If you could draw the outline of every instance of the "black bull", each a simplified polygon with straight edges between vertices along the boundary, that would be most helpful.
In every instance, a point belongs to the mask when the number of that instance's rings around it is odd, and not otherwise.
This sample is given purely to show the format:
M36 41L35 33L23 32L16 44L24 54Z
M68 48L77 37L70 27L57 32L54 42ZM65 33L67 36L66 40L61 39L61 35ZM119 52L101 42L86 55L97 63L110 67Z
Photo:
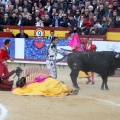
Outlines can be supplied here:
M104 89L104 85L107 91L108 89L107 80L108 76L114 75L116 69L119 68L120 68L120 53L116 53L111 51L112 52L107 51L103 51L101 52L75 52L68 55L67 63L71 70L70 76L73 84L74 90L73 88L73 93L76 94L78 93L79 89L79 87L77 83L77 78L80 70L86 73L91 71L92 72L98 73L101 77L103 82L102 81L101 89Z

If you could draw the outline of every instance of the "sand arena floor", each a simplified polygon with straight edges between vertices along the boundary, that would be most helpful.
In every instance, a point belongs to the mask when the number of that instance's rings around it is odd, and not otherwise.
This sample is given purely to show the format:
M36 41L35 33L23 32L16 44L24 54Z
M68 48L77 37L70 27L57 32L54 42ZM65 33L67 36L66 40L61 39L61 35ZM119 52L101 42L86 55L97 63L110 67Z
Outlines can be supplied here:
M78 79L78 83L81 89L78 95L72 95L61 97L53 97L33 96L23 96L15 95L10 92L6 92L0 91L0 96L1 94L0 101L0 120L120 120L120 78L116 77L109 77L108 85L110 90L107 91L105 90L102 91L100 88L102 82L101 79L97 74L95 77L95 83L93 86L91 83L87 85L85 84L86 82L86 78ZM72 88L72 84L69 75L70 71L68 67L60 66L62 67L58 67L58 79L63 81ZM10 64L9 69L11 69L15 68L15 66ZM25 66L21 66L24 68L25 70Z

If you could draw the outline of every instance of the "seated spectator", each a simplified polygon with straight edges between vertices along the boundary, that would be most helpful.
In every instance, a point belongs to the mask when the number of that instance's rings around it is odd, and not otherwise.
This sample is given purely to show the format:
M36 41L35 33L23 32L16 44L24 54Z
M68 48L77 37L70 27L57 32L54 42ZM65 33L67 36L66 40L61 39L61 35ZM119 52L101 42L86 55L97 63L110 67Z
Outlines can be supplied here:
M76 13L75 13L74 17L78 22L80 18L80 10L78 9L76 9Z
M28 8L24 8L23 14L22 12L23 17L27 19L30 14L27 9Z
M101 23L103 16L105 16L105 13L104 6L105 5L101 4L99 6L99 10L100 20Z
M67 14L63 14L63 17L60 23L60 26L63 27L68 27L67 21L68 22Z
M88 19L87 17L84 21L84 23L87 29L90 29L91 25L92 27L93 19L93 13L90 13Z
M42 20L39 20L36 24L35 26L38 27L44 27L44 24Z
M98 21L100 21L100 18L99 11L100 10L96 9L94 11L94 16L96 16Z
M60 27L60 23L62 19L60 18L58 13L55 13L55 17L53 18L52 23L50 26L55 27Z
M115 21L115 26L113 27L117 28L120 28L120 16L118 15L117 15L115 20L114 23Z
M101 33L101 29L97 27L99 26L96 24L95 24L93 29L90 31L90 35L100 35Z
M79 20L78 21L78 27L81 28L84 22L84 15L81 15Z
M110 28L114 28L115 26L114 20L111 18L109 18L108 21L108 27Z
M22 9L27 8L28 12L31 13L31 8L32 8L30 3L26 0L24 0L23 3L22 8L24 8Z
M48 14L46 14L45 17L44 22L44 26L50 26L52 23L52 21Z
M4 22L3 20L4 24L2 25L10 25L10 21L9 17L7 13L5 13L4 16Z
M87 28L85 24L83 24L80 29L80 35L88 35L89 33L89 29Z
M9 28L6 28L6 32L11 32ZM13 39L14 37L14 35L12 34Z
M78 22L77 21L74 17L74 15L70 15L69 17L68 24L69 27L73 27L77 25Z
M15 25L17 18L16 12L15 14L14 12L10 18L10 25Z
M27 26L35 26L35 21L32 17L32 15L29 15L27 21Z
M59 18L62 18L64 13L64 12L61 8L58 13L59 13Z
M22 14L19 14L19 15L16 21L15 25L20 26L25 26L26 25L26 21L23 17Z
M25 32L24 34L24 29L22 27L20 30L20 33L19 33L14 37L19 38L28 38L28 36Z
M103 21L102 19L101 26L104 27L108 27L108 22L106 16L103 16Z
M51 30L50 32L50 36L47 37L47 39L52 39L54 36L55 38L54 34L54 30Z
M105 14L105 15L107 18L108 19L111 17L113 17L113 11L112 7L114 6L110 5L109 5L108 9Z
M118 5L118 7L117 12L119 16L120 14L120 5Z
M48 13L49 13L51 9L50 2L48 0L45 7L46 10L47 8Z
M45 15L45 11L43 6L40 10L39 14L42 16L43 15Z

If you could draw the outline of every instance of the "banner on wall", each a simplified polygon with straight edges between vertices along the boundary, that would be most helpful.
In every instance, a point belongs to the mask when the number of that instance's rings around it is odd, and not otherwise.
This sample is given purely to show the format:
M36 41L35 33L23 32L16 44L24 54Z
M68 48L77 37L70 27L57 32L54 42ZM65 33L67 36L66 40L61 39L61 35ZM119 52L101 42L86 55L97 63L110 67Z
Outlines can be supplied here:
M46 59L46 51L47 47L50 43L51 41L47 39L43 39L37 38L34 39L30 38L32 39L27 38L29 39L19 38L10 38L12 42L10 49L10 56L13 58L22 60L21 59L23 59L25 61L31 60L38 61L38 60L41 61L45 61ZM97 51L113 51L113 50L117 52L120 52L120 42L104 41L93 41L93 45L94 43L97 47ZM67 51L71 52L71 48L68 46L69 40L59 40L57 46L58 49L61 50ZM6 38L0 38L0 46L1 48L4 44L4 40L5 42ZM57 59L61 59L64 55L58 54L57 57ZM66 58L62 61L66 61L67 58Z

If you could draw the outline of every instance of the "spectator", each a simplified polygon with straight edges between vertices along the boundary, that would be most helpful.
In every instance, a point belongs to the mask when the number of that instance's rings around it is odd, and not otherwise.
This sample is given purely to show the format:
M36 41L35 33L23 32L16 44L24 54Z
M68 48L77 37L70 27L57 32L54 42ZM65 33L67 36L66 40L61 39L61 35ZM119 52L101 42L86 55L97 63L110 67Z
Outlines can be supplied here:
M82 23L82 25L80 29L80 34L83 35L88 35L89 34L89 30L84 23L83 25Z
M84 15L81 15L79 20L78 21L78 27L81 28L84 22Z
M51 9L50 2L48 0L45 7L46 10L47 8L48 12L49 13Z
M55 0L54 3L51 8L51 9L55 8L58 12L60 9L60 8L58 4L58 2L59 1Z
M113 11L113 18L111 19L115 20L117 15L117 11Z
M108 21L108 27L110 28L114 28L115 26L114 20L111 18L109 18Z
M54 34L54 30L51 30L50 32L50 36L47 37L47 39L52 39L54 36L55 38Z
M74 18L78 21L80 18L80 10L78 9L76 9L76 15L75 13Z
M64 12L61 8L59 11L59 18L62 18L64 13Z
M87 18L89 17L89 11L86 7L85 12L85 16L84 14L85 18Z
M32 8L30 4L29 4L27 0L24 0L23 3L23 7L22 5L23 10L25 8L27 8L28 12L31 13L31 8Z
M28 36L25 32L24 34L24 29L22 27L20 30L20 34L19 32L16 36L16 38L28 38Z
M115 21L115 26L113 27L117 28L120 28L120 16L118 15L117 15L115 20L114 23Z
M53 18L52 23L50 26L57 27L61 26L60 25L60 23L62 19L60 18L58 13L55 13L55 17Z
M26 24L26 22L22 15L23 14L19 14L19 15L16 21L15 25L20 26L25 26Z
M99 11L100 10L96 9L94 11L94 16L96 16L98 21L100 21L100 18Z
M20 1L19 0L15 0L14 9L18 9L20 5Z
M44 27L44 24L42 20L39 20L36 24L35 26L40 27Z
M44 26L50 26L52 23L52 21L48 14L46 14L45 17L44 22Z
M58 4L61 10L62 9L65 13L67 9L67 2L64 0L60 0Z
M13 13L10 19L10 25L15 25L17 19L17 15L14 13Z
M101 22L103 17L105 14L105 12L103 4L102 3L99 7L99 9L100 21Z
M5 13L4 16L4 22L3 20L4 24L2 25L10 25L10 21L9 17L7 13Z
M27 19L30 14L27 9L28 8L24 8L24 10L22 14L23 17Z
M107 28L108 26L108 22L106 16L103 16L103 19L101 23L102 27L103 27Z
M93 19L93 13L90 13L88 19L87 17L84 21L84 25L85 24L87 29L90 29L91 25L92 27Z
M68 26L71 27L77 26L77 22L78 23L76 19L75 20L74 15L70 15L68 22Z
M35 21L32 17L32 15L29 15L27 21L27 26L35 26Z
M113 0L113 10L117 10L118 5L118 1L117 0Z
M120 15L120 6L119 4L117 11L118 15Z
M68 22L67 14L63 14L63 17L60 23L60 26L63 27L68 27L67 21Z
M108 9L105 14L105 17L106 15L108 20L110 17L113 17L113 12L112 7L114 6L110 5L109 5Z
M96 24L92 27L95 27L90 31L90 35L100 35L101 33L101 29L97 27L99 26Z
M6 32L11 32L9 28L6 28ZM14 38L14 35L12 33L12 38Z

